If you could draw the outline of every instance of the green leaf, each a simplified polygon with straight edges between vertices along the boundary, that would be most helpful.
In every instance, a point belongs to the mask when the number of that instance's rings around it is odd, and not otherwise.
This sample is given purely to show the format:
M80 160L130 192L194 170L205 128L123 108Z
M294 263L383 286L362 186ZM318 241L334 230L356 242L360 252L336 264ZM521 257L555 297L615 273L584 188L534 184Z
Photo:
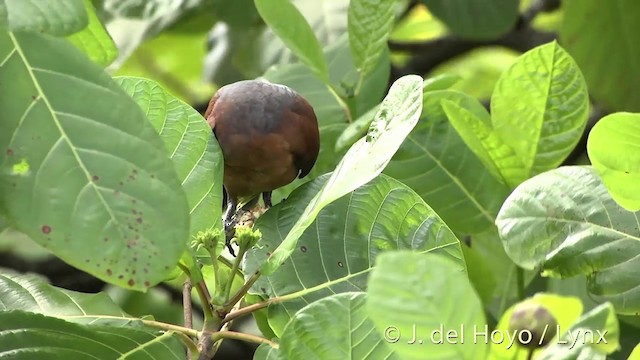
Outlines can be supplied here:
M109 297L106 293L88 294L58 288L48 284L40 278L33 275L20 275L4 272L0 276L0 311L19 310L42 314L48 316L60 318L72 322L98 324L126 324L131 322L130 316L123 312Z
M376 330L372 321L368 318L366 303L367 297L365 293L351 292L331 296L313 303L304 308L294 315L284 331L280 345L280 352L290 359L400 359L397 355L393 353L382 338L382 333Z
M640 343L638 343L638 344L633 350L628 359L629 360L640 360Z
M255 0L256 7L261 17L286 45L301 61L315 72L323 81L328 82L328 72L326 60L322 52L322 48L313 31L300 11L292 4L290 0Z
M516 23L518 16L519 0L422 0L430 12L445 23L452 32L461 37L469 39L482 40L495 39L513 29Z
M282 329L294 313L308 304L336 293L352 291L365 291L368 275L373 268L376 257L387 250L408 249L421 252L433 252L442 254L464 268L465 264L458 239L432 209L413 191L401 183L385 175L381 175L351 193L337 200L321 210L313 225L304 232L298 241L297 248L278 270L269 276L263 276L252 286L252 291L266 298L286 297L288 301L268 307L269 324L276 334L282 335ZM294 224L298 216L331 176L327 174L295 190L286 201L275 206L258 219L255 226L264 234L257 247L251 250L246 257L245 271L250 274L263 263L271 251L279 245Z
M259 270L264 275L271 275L294 250L298 239L306 229L311 225L322 208L348 193L365 184L381 173L409 133L417 123L422 107L422 78L415 75L408 75L397 80L392 86L369 130L367 137L362 139L353 145L338 165L332 176L308 205L279 247L275 250Z
M589 109L589 100L586 85L578 67L570 56L555 41L548 44L537 47L521 56L500 78L497 84L491 101L492 119L492 127L502 141L512 149L523 164L526 178L557 167L575 147L581 136L587 121ZM515 176L521 172L512 169L512 159L500 150L496 154L502 155L493 161L500 166L502 161L509 167L501 171L503 175L512 184L521 177ZM499 146L494 140L492 146ZM507 172L515 174L507 176ZM504 149L503 145L497 149Z
M635 79L640 78L640 69L636 65L640 56L640 43L634 40L636 34L640 32L640 25L636 15L640 10L640 2L633 0L613 0L607 1L583 0L581 1L567 1L562 8L564 13L562 25L559 32L561 42L575 59L586 79L591 94L603 107L612 111L627 111L640 112L640 84Z
M380 1L360 0L353 0L349 2L348 15L348 30L350 50L362 80L375 67L381 54L387 47L387 40L392 29L395 16L395 10L396 0L384 0Z
M443 100L451 101L480 116L487 111L473 98L457 91L431 91L424 95L423 115L419 123L403 144L386 169L384 173L406 184L416 191L442 218L455 232L476 234L484 231L493 225L496 216L509 190L494 177L463 141L448 121L441 104Z
M347 149L359 139L366 134L369 127L379 109L379 103L377 105L371 108L363 114L355 121L349 124L347 128L343 132L335 143L335 151L339 153ZM423 94L431 91L444 90L456 83L461 77L444 74L424 80L423 85ZM358 110L362 109L359 105Z
M253 360L284 360L279 349L271 347L269 344L261 344L256 350L253 357Z
M633 314L640 311L640 235L638 231L640 212L629 212L620 207L609 195L599 176L590 167L561 167L525 181L505 201L496 221L506 252L514 262L527 269L541 268L546 275L557 277L569 277L580 274L588 275L588 290L596 301L611 301L619 314Z
M193 108L170 94L155 82L144 78L128 77L119 77L114 80L137 102L155 129L160 135L164 142L167 152L172 159L189 204L190 224L190 234L192 238L200 232L216 227L221 229L223 156L219 145L205 119Z
M592 129L588 138L587 149L589 157L594 168L602 178L604 183L613 199L624 208L630 211L640 211L640 114L622 113L617 113L603 117Z
M146 330L135 328L102 326L96 325L90 326L71 323L58 319L21 311L0 312L0 354L5 354L13 359L19 360L42 359L100 359L123 358L148 359L184 359L184 351L180 342L173 332L166 332Z
M325 53L329 66L330 80L333 87L343 99L350 102L350 109L351 117L356 117L363 114L373 107L379 104L384 96L388 85L390 70L390 52L385 47L364 79L359 78L359 73L349 48L349 43L347 34L345 34L334 43L328 46Z
M88 17L83 0L2 0L6 8L8 23L8 29L11 31L29 31L42 33L46 33L57 36L63 36L72 34L85 28L89 22Z
M90 62L67 41L39 34L17 33L0 35L0 107L3 111L3 120L0 124L0 197L8 216L18 229L68 263L101 279L120 286L136 289L144 289L163 280L177 262L187 243L189 227L188 204L172 164L166 155L164 145L137 105L96 65Z
M537 359L543 360L594 359L597 357L604 359L606 358L605 354L610 354L616 351L620 348L619 339L619 326L613 307L610 303L605 303L585 314L580 317L563 335L558 337L559 342L550 346L543 351Z
M441 104L450 122L468 146L481 161L494 177L501 180L501 182L514 188L520 183L528 178L528 174L525 170L521 161L515 153L492 128L490 115L486 112L479 112L474 113L448 100L443 100Z
M88 26L81 31L73 34L68 38L74 45L87 55L94 62L102 66L107 66L118 56L118 49L98 17L95 10L90 0L84 0L86 10L88 14Z
M227 35L218 36L219 42L211 51L211 53L218 52L231 45L232 49L229 53L237 69L250 79L264 72L274 65L278 65L296 63L297 59L286 47L280 38L268 27L262 27L249 30L239 29L234 29ZM304 17L323 48L327 48L337 43L343 35L347 40L347 17L349 0L292 0L292 2ZM246 17L247 9L243 9L242 16ZM220 69L216 75L224 76ZM330 65L331 61L327 58L327 64Z
M383 254L378 257L376 266L369 279L368 300L368 312L379 333L383 333L390 348L404 359L484 359L487 348L485 341L474 341L474 331L484 331L486 325L481 302L470 284L463 267L439 255L413 253L408 251L396 251ZM451 331L456 333L452 344L445 339ZM424 351L427 346L437 347L437 351ZM438 336L445 341L438 345Z

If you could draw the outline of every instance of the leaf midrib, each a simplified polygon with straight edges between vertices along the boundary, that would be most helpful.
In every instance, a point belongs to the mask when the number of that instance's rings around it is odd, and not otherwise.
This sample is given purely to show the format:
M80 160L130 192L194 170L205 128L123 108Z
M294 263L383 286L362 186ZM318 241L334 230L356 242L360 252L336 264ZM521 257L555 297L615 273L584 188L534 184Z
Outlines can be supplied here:
M111 219L115 224L120 224L101 193L91 180L91 175L81 159L75 147L64 130L57 116L57 112L53 109L38 80L33 71L33 68L27 58L14 34L10 32L9 35L16 51L22 60L32 81L45 105L49 111L56 126L60 132L62 139L66 142L78 164L85 175L87 181L87 185L92 188L109 215ZM122 228L119 226L115 226L123 239L125 237Z

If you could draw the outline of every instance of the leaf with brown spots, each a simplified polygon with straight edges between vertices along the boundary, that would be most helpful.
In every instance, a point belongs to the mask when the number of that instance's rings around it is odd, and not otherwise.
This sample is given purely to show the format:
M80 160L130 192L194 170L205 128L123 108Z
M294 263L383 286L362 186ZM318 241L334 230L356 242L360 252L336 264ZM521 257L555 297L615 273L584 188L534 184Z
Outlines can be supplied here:
M165 267L175 265L186 247L189 235L188 203L173 165L167 155L162 141L135 102L98 66L92 63L67 41L34 33L0 33L0 94L12 93L12 97L0 96L0 106L3 110L0 125L0 154L0 202L7 218L15 227L71 265L115 285L142 290L146 281L153 285L163 280L168 273ZM135 234L141 235L134 248L141 256L158 251L162 256L153 256L148 274L134 277L135 286L128 285L128 277L120 279L113 277L127 268L140 270L126 247L128 240ZM138 224L131 217L131 207L142 213L143 224ZM22 162L29 165L20 174L10 170ZM138 171L134 180L121 184L134 170ZM5 149L13 149L14 156L8 156ZM113 276L107 275L106 268L111 268Z

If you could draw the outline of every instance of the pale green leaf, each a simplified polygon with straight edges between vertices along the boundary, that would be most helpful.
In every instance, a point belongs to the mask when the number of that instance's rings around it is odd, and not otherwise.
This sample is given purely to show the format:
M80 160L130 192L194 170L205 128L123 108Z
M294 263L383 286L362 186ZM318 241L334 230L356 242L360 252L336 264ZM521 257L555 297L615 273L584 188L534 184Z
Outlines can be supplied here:
M467 145L482 162L495 178L499 179L505 184L514 187L528 178L527 174L522 163L513 151L492 128L490 115L486 112L478 112L474 113L448 100L442 100L442 106L449 120L458 133L464 140Z
M0 35L0 107L4 111L0 127L0 200L13 224L21 231L68 263L101 279L120 286L143 290L163 280L177 262L188 241L189 227L188 204L172 163L166 154L164 144L135 102L105 73L65 40L39 34L17 33Z
M133 98L147 115L148 119L164 141L167 152L172 159L189 204L190 224L190 234L193 238L198 232L207 230L216 227L221 229L223 156L219 145L212 132L211 128L197 111L185 103L171 95L155 82L144 78L126 77L119 77L114 80Z
M365 77L376 65L381 54L387 47L387 40L392 28L395 17L395 10L396 0L380 0L376 1L366 0L351 0L349 4L348 13L348 29L350 49L356 66L359 70L361 79Z
M638 344L633 350L628 359L629 360L640 360L640 343L638 343Z
M591 167L564 167L541 174L522 183L508 198L501 209L496 221L506 252L514 262L527 269L540 268L549 276L568 277L581 274L588 275L588 290L596 301L611 301L619 314L634 314L640 310L640 212L629 212L620 207L609 195L601 179Z
M614 200L627 210L632 211L640 211L640 114L622 113L617 113L606 116L598 121L589 134L587 146L588 155L594 168L602 178L604 183Z
M94 62L102 66L107 66L118 56L118 49L98 17L96 13L95 9L90 0L84 0L87 13L88 13L88 26L81 31L73 34L67 38L82 51Z
M354 144L340 162L330 178L318 193L310 202L296 223L281 244L271 255L260 269L261 274L268 275L274 272L290 255L294 250L298 239L306 229L311 225L322 208L348 193L365 184L381 173L409 133L417 123L422 107L422 78L415 75L408 75L397 80L392 86L368 132L367 136Z
M619 337L619 326L613 306L609 303L605 303L584 314L561 335L557 336L557 342L545 349L537 359L544 360L564 360L597 359L597 358L606 359L605 355L610 354L616 351L620 348Z
M372 107L367 111L359 116L358 119L349 124L347 128L342 133L335 143L335 150L339 153L347 149L363 136L365 135L379 108L379 103L376 106ZM452 75L445 74L423 80L423 94L432 91L443 90L448 88L460 80L460 77ZM361 110L360 105L357 110Z
M256 350L253 357L253 360L285 360L281 354L280 349L272 347L268 344L261 344Z
M306 65L314 71L323 81L328 82L328 74L327 63L322 52L322 48L315 35L312 29L298 9L292 4L290 0L255 0L256 7L261 17L295 55Z
M583 306L579 298L574 297L560 296L555 294L539 293L522 301L525 302L540 305L552 315L556 322L556 328L551 324L544 324L549 326L545 329L550 333L556 331L555 335L551 338L551 342L555 343L581 315L583 311ZM490 349L488 360L528 360L528 350L518 344L512 335L511 339L507 339L502 343L490 343ZM517 304L510 307L502 314L498 323L495 328L496 331L504 335L514 332L510 328L510 320ZM535 353L536 357L542 351L538 349ZM561 334L557 334L557 329L560 329Z
M485 330L485 321L481 302L470 283L462 266L440 255L422 254L406 251L397 251L382 254L378 257L376 266L369 279L367 307L369 316L374 323L378 332L384 334L389 347L403 359L457 359L484 359L487 350L486 341L473 341L475 332ZM440 337L444 339L451 330L455 332L454 341L450 342L444 340L442 344L435 343L438 338L432 335L440 330ZM437 346L437 351L424 351L428 347L435 349Z
M492 126L502 140L512 149L523 164L527 178L559 166L578 143L587 121L589 109L589 101L586 84L580 70L571 57L555 41L533 49L523 55L500 77L491 100Z
M63 36L72 34L85 28L89 21L83 0L2 0L6 8L8 23L8 29L11 31L29 31L42 33L46 33L57 36Z

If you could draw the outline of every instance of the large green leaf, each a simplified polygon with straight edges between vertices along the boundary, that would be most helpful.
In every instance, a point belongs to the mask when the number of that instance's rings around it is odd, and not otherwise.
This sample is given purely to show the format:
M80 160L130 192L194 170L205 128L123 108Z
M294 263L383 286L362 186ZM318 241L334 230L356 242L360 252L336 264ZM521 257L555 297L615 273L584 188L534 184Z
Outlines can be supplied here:
M97 324L116 323L124 324L131 321L127 319L119 320L114 318L130 318L104 293L88 294L57 288L48 284L40 278L32 275L19 275L4 272L0 274L0 311L19 310L38 313L48 316L60 318L72 322Z
M376 266L370 277L368 287L368 312L376 327L378 332L384 334L389 347L403 359L457 359L484 359L487 348L485 341L475 341L474 333L485 331L485 320L480 300L470 284L463 266L439 255L413 253L408 251L398 251L383 254L378 257ZM455 332L454 340L437 343L438 337L450 339L449 335L451 331ZM425 351L426 347L437 348L437 351Z
M71 34L81 30L87 26L88 22L88 17L83 0L1 0L7 13L8 29L11 31L29 31L46 33L58 36L62 36ZM0 17L0 23L4 20Z
M634 35L640 33L640 24L637 20L637 15L640 11L640 2L633 0L611 0L607 1L589 0L563 2L563 22L559 33L561 42L576 60L588 83L590 92L598 102L611 111L640 111L640 84L636 79L640 78L640 69L636 65L640 60L640 44Z
M422 119L403 144L383 173L401 181L416 191L443 219L455 232L470 233L479 233L492 226L501 204L508 194L508 188L495 179L463 141L448 121L440 103L444 100L454 102L477 114L486 114L486 110L473 98L458 92L445 90L425 93Z
M118 55L118 49L98 17L96 13L95 9L90 0L84 0L87 13L88 13L88 26L81 31L73 34L67 38L94 62L100 65L105 66L109 65Z
M323 81L328 82L328 72L326 60L322 52L322 48L315 35L312 29L298 9L292 4L290 0L255 0L256 7L262 18L295 55L306 65L312 69Z
M311 225L322 208L334 201L368 182L381 173L409 133L417 123L422 107L422 78L416 75L408 75L399 79L392 85L388 95L383 101L379 111L374 120L366 137L354 144L340 162L330 178L310 202L280 245L273 252L261 267L260 272L265 275L270 275L289 257L296 247L297 241L307 227Z
M431 13L443 21L452 32L461 37L471 39L493 39L513 29L516 23L518 16L519 0L422 0Z
M299 239L298 248L275 273L260 278L251 290L267 298L286 296L289 300L283 303L269 306L268 313L270 326L278 335L282 335L282 329L294 313L309 303L336 293L351 291L365 291L368 275L373 268L376 257L384 251L398 249L409 249L421 252L436 252L447 256L464 268L464 261L459 242L455 236L433 210L413 191L401 183L385 175L381 175L321 210L312 227L308 228ZM306 206L329 178L329 173L299 188L283 203L272 208L257 221L256 226L264 234L258 246L248 253L245 266L247 272L253 272L282 241Z
M571 57L555 41L548 44L537 47L521 56L500 78L497 84L491 101L492 119L492 128L498 136L483 138L482 143L486 149L492 147L500 150L489 153L504 177L512 187L532 176L557 167L575 147L581 136L587 121L589 109L589 100L586 85L580 70ZM514 171L515 164L511 155L505 152L505 143L517 156L524 167L519 171Z
M184 359L184 351L177 337L173 332L167 332L153 331L135 328L102 326L98 325L81 325L67 322L59 319L22 311L12 311L8 312L0 312L0 357L7 357L18 360L44 359L122 359L126 358L145 359Z
M201 231L205 231L214 227L221 228L223 156L220 148L209 126L201 115L194 109L167 92L154 81L142 78L128 77L120 77L115 80L138 104L147 115L147 117L164 142L168 153L172 159L183 188L187 196L191 215L190 232L192 237Z
M575 167L561 168L541 174L521 184L508 198L500 211L496 222L506 251L513 261L527 269L541 268L547 275L565 277L583 274L588 275L588 290L597 301L612 301L619 314L633 314L640 311L640 234L639 230L640 212L629 212L620 207L609 195L599 176L590 167Z
M284 331L280 345L280 352L290 359L342 359L346 360L375 359L401 359L395 355L385 343L382 336L382 332L377 331L368 316L366 304L367 297L365 293L350 292L350 293L336 294L313 303L304 308L294 315Z
M135 102L97 66L66 41L39 34L0 34L0 107L3 112L3 120L0 124L0 203L17 229L23 232L66 262L99 278L117 285L137 289L144 289L163 280L176 263L187 244L189 227L188 204L172 163L168 158L162 141Z
M617 113L603 117L594 127L589 134L587 149L592 165L601 177L610 194L621 206L630 211L640 211L640 114Z
M395 17L395 11L396 0L384 0L380 1L360 0L351 0L349 4L348 13L348 30L350 50L356 66L360 73L361 80L375 67L381 54L387 47L387 40L392 28Z

